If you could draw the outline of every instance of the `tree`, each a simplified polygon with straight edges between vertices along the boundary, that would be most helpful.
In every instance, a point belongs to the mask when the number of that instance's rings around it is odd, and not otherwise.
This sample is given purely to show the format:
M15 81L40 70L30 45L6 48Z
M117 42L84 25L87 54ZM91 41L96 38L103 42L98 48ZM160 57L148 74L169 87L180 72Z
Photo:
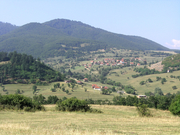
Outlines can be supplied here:
M65 94L69 94L69 90L64 91L67 93Z
M37 86L35 85L33 85L33 95L37 90Z
M136 94L135 91L136 91L134 87L130 85L126 85L124 88L126 92L126 93L131 94Z
M141 117L148 116L146 117L151 116L152 116L149 109L148 110L148 106L145 104L139 104L141 103L137 104L136 105L139 116L143 116Z
M115 92L116 92L116 91L115 87L112 87L112 91Z
M85 92L87 92L87 88L84 88Z
M140 85L144 85L145 83L145 81L141 81L140 84Z
M156 81L159 81L161 78L162 77L156 77Z
M154 82L152 81L149 77L147 81L150 83Z
M51 88L52 93L53 92L56 92L56 89L55 88Z
M18 88L15 94L20 94L20 90Z
M38 95L33 96L33 100L41 104L44 104L45 102L45 98L41 93L40 95L36 96Z
M156 87L154 93L156 95L164 95L161 89L162 88Z
M172 101L170 106L169 109L172 114L180 116L180 95L177 95L173 101Z
M168 81L165 79L167 78L162 78L161 83L164 84L164 82Z
M178 88L176 86L172 86L173 91L174 90Z

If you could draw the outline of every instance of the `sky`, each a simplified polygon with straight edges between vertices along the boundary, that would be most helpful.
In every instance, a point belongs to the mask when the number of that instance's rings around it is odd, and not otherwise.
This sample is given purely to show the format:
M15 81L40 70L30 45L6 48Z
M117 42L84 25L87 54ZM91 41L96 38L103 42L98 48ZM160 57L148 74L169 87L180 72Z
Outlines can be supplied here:
M171 49L180 49L180 0L0 0L0 21L10 23L14 25L21 26L31 22L37 22L41 23L55 19L67 19L77 21L79 21L97 28L100 28L114 33L127 35L131 35L143 37L151 40Z

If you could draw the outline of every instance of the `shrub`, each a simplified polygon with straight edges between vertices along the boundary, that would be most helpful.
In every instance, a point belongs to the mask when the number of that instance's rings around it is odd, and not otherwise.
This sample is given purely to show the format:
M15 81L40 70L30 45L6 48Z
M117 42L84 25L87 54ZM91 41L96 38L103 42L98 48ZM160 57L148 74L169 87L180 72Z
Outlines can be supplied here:
M56 109L59 111L70 111L70 112L74 111L89 112L93 112L102 113L100 110L92 109L85 100L80 100L76 98L72 97L74 98L70 98L63 101L59 101L58 100Z
M174 90L178 88L176 86L172 86L173 91Z
M154 82L152 81L149 77L147 81L150 83Z
M142 116L143 117L145 116L148 117L153 115L149 112L151 111L149 110L147 105L146 104L142 104L138 103L140 104L134 104L136 105L139 116Z
M62 111L71 111L69 112L74 111L81 111L85 112L89 110L90 110L90 108L86 101L82 100L79 100L75 98L69 98L71 99L67 99L59 103L59 101L57 105L57 110Z
M141 81L140 84L140 85L144 85L145 83L145 81Z
M56 92L56 89L52 88L51 89L52 92Z
M30 108L35 110L45 110L45 108L40 104L36 102L33 102L31 98L27 97L26 97L23 95L14 94L14 95L12 94L10 95L6 95L0 96L0 100L1 108L6 109L16 109L20 110L22 109L29 110ZM27 108L28 106L29 108Z

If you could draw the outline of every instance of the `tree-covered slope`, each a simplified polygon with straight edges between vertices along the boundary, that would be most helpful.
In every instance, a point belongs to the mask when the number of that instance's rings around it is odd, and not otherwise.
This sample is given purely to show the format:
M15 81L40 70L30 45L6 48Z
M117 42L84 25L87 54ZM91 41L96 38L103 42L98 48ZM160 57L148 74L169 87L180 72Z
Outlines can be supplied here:
M71 36L84 39L94 40L103 42L107 43L109 47L121 48L125 49L144 50L167 50L167 48L163 47L163 46L152 41L141 37L135 36L127 36L125 35L112 33L101 29L90 26L91 25L84 24L80 22L72 21L64 19L56 19L45 23L44 24L56 29L62 30L65 33Z
M44 58L58 56L75 57L82 56L84 52L95 51L99 49L103 49L110 48L114 47L120 49L120 48L124 49L139 50L168 50L168 49L154 42L144 38L133 36L129 36L118 34L113 33L84 24L80 22L73 21L62 19L57 19L48 22L42 23L30 23L23 26L17 28L11 32L7 34L0 36L0 50L3 51L10 52L15 51L32 55L35 57L39 57Z
M18 27L9 23L6 23L0 22L0 35L6 34L12 31L17 28L18 28Z
M16 52L12 52L8 54L7 52L0 52L0 61L1 63L5 61L6 61L6 63L0 64L0 74L1 78L0 79L0 83L14 83L14 81L19 80L22 82L25 82L21 79L26 79L31 80L31 82L37 81L37 80L50 82L55 81L62 81L64 78L64 76L58 72L54 71L54 70L47 66L43 63L41 63L39 59L36 59L31 56L32 55L21 54Z

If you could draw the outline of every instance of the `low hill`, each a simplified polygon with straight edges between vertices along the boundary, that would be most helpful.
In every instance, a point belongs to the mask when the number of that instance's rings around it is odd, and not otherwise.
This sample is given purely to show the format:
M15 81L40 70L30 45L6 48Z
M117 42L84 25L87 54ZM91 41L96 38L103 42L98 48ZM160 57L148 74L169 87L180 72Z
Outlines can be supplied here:
M20 54L16 52L12 52L8 54L4 52L0 52L1 59L0 60L1 64L0 65L0 74L1 78L0 79L0 83L4 84L11 83L16 83L14 82L23 83L37 83L37 82L41 83L41 81L49 82L58 81L62 81L64 78L64 76L58 72L54 71L54 70L47 66L43 63L40 62L40 59L36 59L31 56L32 55Z
M166 58L162 61L162 64L166 66L164 67L176 67L174 68L180 67L180 54L176 54L171 56L170 56Z
M48 22L42 23L30 23L23 26L17 28L9 33L0 36L0 50L8 52L15 51L32 55L35 57L39 57L44 58L58 56L76 57L83 56L83 52L96 51L99 49L105 49L115 47L113 48L118 48L136 50L170 50L165 47L150 40L141 37L133 36L127 36L125 35L112 33L80 22L63 19L57 19Z

